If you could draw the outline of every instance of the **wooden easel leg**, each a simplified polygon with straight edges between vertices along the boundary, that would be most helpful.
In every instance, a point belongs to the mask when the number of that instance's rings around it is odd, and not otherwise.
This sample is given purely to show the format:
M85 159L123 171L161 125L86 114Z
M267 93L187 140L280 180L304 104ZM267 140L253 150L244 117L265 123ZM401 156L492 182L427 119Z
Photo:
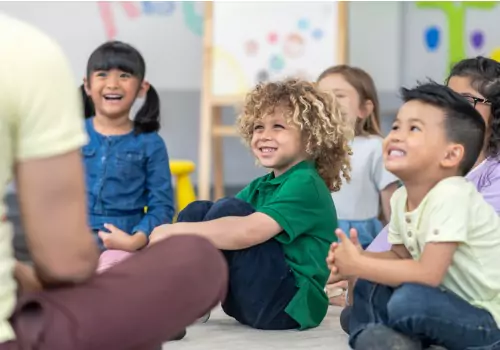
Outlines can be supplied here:
M203 50L203 74L201 96L200 131L199 150L198 187L198 200L210 200L210 182L212 153L212 135L213 131L212 120L212 114L213 110L211 101L212 77L212 37L213 33L212 28L212 2L205 2L204 25Z
M215 201L225 196L224 186L224 181L223 142L223 137L220 135L213 135L213 141L214 176L214 195ZM218 106L213 108L213 125L215 129L222 124L222 108Z
M211 111L212 107L208 103L207 99L203 99L203 104L201 113L200 128L199 153L198 183L198 200L210 200L210 182L212 154L212 115Z

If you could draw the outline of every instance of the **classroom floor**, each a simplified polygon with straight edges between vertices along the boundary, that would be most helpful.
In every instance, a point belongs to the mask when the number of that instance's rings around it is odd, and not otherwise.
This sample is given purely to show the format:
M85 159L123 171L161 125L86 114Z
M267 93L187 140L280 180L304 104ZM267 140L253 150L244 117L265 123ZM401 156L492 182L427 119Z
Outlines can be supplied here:
M317 328L305 331L267 331L255 330L241 325L224 314L220 308L213 311L210 320L205 324L197 323L189 328L186 337L180 341L167 343L163 346L163 350L189 350L222 349L240 350L253 349L265 350L288 349L340 350L349 350L347 343L347 337L340 327L339 322L340 308L331 306L329 310L327 316L321 325Z

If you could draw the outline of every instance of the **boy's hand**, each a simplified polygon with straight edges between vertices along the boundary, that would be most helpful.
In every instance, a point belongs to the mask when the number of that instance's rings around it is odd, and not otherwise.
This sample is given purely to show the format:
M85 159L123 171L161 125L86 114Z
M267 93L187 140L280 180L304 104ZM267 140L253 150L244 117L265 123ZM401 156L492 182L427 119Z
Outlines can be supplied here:
M332 265L332 274L335 273L340 274L344 276L351 276L356 275L357 264L361 256L361 252L362 250L359 245L357 246L348 238L342 230L336 229L336 234L339 239L339 243L333 243L333 252L331 248L331 252L333 256L330 260ZM353 231L351 229L351 234ZM356 237L357 240L357 234Z
M172 229L174 225L172 224L165 224L157 227L153 230L149 238L149 245L152 245L172 235Z
M335 268L334 264L335 260L335 251L338 247L338 244L339 243L335 242L331 244L326 260L328 268L331 270ZM334 275L333 271L331 275L331 276ZM332 280L332 282L336 282L334 281Z
M327 281L327 284L331 284L347 280L348 278L340 273L339 270L335 264L336 256L336 251L339 246L339 242L335 242L330 246L330 250L327 257L326 262L327 260L327 265L331 272Z
M111 224L104 224L105 228L111 232L98 231L98 236L102 239L104 246L108 249L123 250L128 251L132 250L131 244L133 239L132 236Z
M353 228L351 228L349 234L350 232L350 240L356 247L360 252L364 250L363 249L360 243L359 244L358 234L357 230Z
M347 278L340 274L337 269L333 266L330 270L331 272L327 281L327 285L334 284L343 281L347 280Z
M334 242L331 246L326 260L328 267L331 271L327 284L335 283L344 280L348 279L348 278L340 274L335 266L335 251L339 246L338 242ZM355 247L362 253L363 249L359 242L358 238L358 234L356 229L352 228L350 231L350 240ZM344 233L339 228L336 232L340 231L340 232Z

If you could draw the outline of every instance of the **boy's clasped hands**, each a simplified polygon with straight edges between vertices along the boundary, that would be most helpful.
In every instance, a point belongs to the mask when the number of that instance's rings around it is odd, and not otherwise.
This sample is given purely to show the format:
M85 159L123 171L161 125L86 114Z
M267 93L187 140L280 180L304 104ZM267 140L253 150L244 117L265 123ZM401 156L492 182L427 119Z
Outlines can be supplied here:
M350 230L350 239L341 229L337 229L335 233L338 238L338 242L332 243L326 260L328 266L331 272L328 283L333 283L344 280L350 279L356 277L360 260L362 256L363 249L359 243L357 231L353 229Z

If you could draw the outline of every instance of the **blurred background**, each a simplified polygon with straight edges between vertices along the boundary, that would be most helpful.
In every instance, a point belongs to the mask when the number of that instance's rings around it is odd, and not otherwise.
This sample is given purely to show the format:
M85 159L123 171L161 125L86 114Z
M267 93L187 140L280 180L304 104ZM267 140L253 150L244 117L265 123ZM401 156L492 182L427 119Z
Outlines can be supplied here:
M137 47L145 57L148 69L147 78L156 88L161 98L162 125L161 134L167 144L171 158L191 160L198 164L200 93L202 86L202 75L204 2L68 2L7 2L1 1L0 11L32 23L56 39L68 55L78 84L82 81L87 60L91 52L104 41L114 39L123 40ZM346 22L346 63L363 68L374 78L381 101L384 133L388 130L399 105L397 90L402 85L412 85L427 78L443 81L452 62L467 56L485 55L500 60L500 32L498 28L500 9L496 2L430 2L377 2L351 1L347 3ZM232 194L265 171L256 167L251 155L238 138L229 137L224 139L224 169L226 193ZM305 18L294 27L290 27L290 21L276 24L276 28L263 28L271 31L265 40L279 40L272 31L277 33L295 31L300 35L322 36L311 19ZM234 124L235 114L233 108L224 108L223 119L226 124ZM245 27L249 38L256 33L262 34L260 23ZM335 44L324 42L326 51ZM196 171L191 178L196 186L197 178ZM255 45L263 44L256 39ZM231 75L230 66L226 74Z

